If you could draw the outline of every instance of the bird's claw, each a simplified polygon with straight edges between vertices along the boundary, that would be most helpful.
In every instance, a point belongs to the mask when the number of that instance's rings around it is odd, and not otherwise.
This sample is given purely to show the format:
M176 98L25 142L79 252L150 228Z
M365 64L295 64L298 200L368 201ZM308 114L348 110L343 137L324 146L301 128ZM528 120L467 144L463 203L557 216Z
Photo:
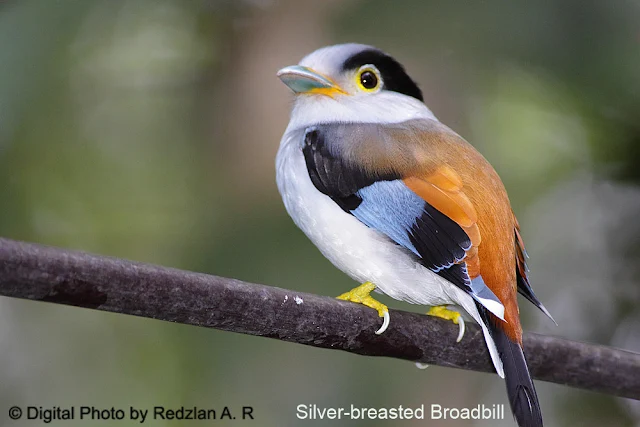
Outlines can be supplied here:
M465 323L463 318L459 312L446 308L446 306L434 306L426 313L429 315L451 321L455 324L459 325L459 333L457 337L456 342L460 342L464 336L465 330Z
M376 287L372 282L366 282L348 292L341 294L336 298L343 300L361 304L374 309L378 312L378 315L383 318L383 324L374 334L380 335L386 331L390 322L390 315L387 306L374 299L370 294Z

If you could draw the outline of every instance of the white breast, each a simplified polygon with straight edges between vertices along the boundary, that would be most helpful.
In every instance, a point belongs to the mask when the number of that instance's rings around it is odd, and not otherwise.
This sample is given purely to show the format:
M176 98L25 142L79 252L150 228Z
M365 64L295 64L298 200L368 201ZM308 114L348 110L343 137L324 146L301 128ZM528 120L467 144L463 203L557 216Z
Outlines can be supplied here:
M448 303L456 303L449 294L454 286L417 262L411 253L390 240L383 234L365 225L353 216L344 212L340 207L327 196L318 191L310 180L299 142L303 137L303 132L297 131L285 134L276 159L277 175L277 184L287 210L296 224L335 266L360 283L370 281L376 285L380 291L396 299L428 305L438 305Z

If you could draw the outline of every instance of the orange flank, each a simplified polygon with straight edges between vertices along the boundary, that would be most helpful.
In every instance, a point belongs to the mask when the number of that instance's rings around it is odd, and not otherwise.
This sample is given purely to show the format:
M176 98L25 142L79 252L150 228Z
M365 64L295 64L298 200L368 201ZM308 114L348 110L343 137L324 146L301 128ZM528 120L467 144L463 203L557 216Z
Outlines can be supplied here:
M457 223L468 235L472 244L464 260L471 280L481 275L484 282L494 293L505 307L505 323L494 317L494 319L512 341L522 344L522 329L520 323L517 299L516 268L524 270L524 260L523 249L516 253L516 237L517 223L511 209L507 194L501 181L494 169L475 148L458 136L452 137L450 132L436 132L436 136L432 133L423 149L432 155L431 159L441 159L446 149L448 159L447 163L425 164L409 177L404 178L405 184L413 191L436 209Z
M472 279L481 274L478 253L481 237L477 223L478 219L476 211L470 200L462 190L463 182L457 173L446 165L437 168L436 172L430 175L425 179L411 177L404 179L405 184L414 192L436 209L457 223L466 233L470 238L472 246L468 251L464 261L467 265L468 274Z

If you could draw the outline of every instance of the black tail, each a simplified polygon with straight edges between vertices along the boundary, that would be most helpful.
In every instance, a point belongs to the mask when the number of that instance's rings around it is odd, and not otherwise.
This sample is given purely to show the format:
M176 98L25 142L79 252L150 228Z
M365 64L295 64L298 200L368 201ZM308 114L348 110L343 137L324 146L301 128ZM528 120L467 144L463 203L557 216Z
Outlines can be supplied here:
M543 427L541 410L535 388L529 373L525 357L520 345L510 340L505 333L497 324L500 320L490 315L488 311L478 304L477 304L484 322L485 321L494 340L504 367L507 392L512 412L517 422L520 427Z

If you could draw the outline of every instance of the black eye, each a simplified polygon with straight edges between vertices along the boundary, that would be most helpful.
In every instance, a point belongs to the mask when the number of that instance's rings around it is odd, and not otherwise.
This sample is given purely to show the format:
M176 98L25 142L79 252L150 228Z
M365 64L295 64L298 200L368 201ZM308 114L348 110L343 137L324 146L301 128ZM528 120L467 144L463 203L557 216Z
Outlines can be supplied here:
M362 86L366 89L370 90L375 89L378 85L378 79L376 75L371 71L365 71L360 74L360 82Z

